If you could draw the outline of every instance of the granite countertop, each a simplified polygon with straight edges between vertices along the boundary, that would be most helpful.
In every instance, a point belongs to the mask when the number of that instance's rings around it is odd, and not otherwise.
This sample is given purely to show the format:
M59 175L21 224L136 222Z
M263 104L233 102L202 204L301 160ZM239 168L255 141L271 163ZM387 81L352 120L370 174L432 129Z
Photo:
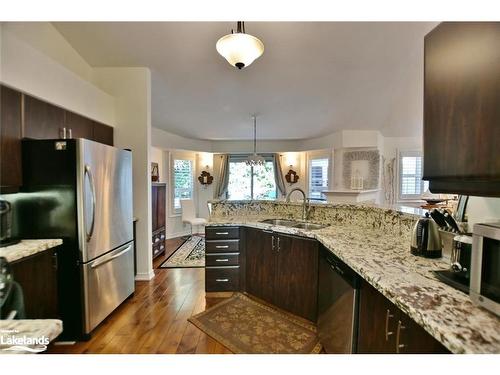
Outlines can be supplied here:
M261 215L252 216L239 216L212 217L208 225L239 225L271 230L278 232L298 235L317 239L330 251L341 259L392 302L408 315L453 353L500 353L500 319L493 314L471 303L469 296L439 281L430 271L449 268L449 261L442 259L427 259L411 255L407 241L399 236L375 229L360 228L355 226L334 224L323 229L311 231L262 223L261 220L274 217Z
M5 247L0 248L0 257L5 257L8 262L12 262L17 261L21 259L44 251L60 245L64 242L60 239L40 239L38 240L23 240L17 244Z
M26 354L37 353L45 351L48 344L61 334L63 327L61 320L53 319L36 319L34 320L0 320L0 354Z

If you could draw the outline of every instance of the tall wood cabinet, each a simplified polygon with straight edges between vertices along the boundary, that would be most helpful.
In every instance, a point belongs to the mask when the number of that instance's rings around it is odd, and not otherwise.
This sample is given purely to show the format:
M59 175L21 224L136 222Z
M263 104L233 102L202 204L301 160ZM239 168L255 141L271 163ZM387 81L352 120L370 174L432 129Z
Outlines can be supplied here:
M500 159L498 149L500 132L500 22L446 22L440 24L425 37L424 105L424 165L423 178L430 181L430 190L434 193L456 193L468 195L491 196L500 197Z
M8 87L0 85L0 111L1 115L0 150L0 193L16 193L22 185L21 144L21 138L46 139L57 139L61 137L65 128L67 137L76 138L85 138L113 146L113 128L109 126L33 97Z
M166 215L166 183L152 183L151 201L152 203L152 244L153 258L165 253L165 241L166 237L165 233Z
M287 311L315 322L317 317L318 267L319 248L316 240L291 235L281 234L263 230L248 228L247 233L246 266L246 291L259 298Z
M21 155L21 120L22 116L21 107L21 102L22 98L21 93L1 85L0 92L0 112L1 116L0 137L0 179L1 193L15 192L22 184Z

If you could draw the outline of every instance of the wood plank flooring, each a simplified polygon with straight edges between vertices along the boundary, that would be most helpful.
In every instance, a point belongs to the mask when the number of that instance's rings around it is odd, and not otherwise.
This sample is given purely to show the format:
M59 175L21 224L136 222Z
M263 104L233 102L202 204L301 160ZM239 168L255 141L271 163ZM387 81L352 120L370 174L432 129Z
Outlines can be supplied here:
M218 298L205 298L204 283L204 268L178 269L162 269L156 268L184 242L178 238L166 241L166 254L155 259L154 266L155 277L149 281L136 281L136 290L133 296L126 301L94 330L91 340L84 342L79 342L73 345L53 345L49 347L48 353L90 353L94 354L103 353L121 353L125 354L146 353L205 353L222 354L231 353L229 350L187 321L190 316L200 312L222 300Z

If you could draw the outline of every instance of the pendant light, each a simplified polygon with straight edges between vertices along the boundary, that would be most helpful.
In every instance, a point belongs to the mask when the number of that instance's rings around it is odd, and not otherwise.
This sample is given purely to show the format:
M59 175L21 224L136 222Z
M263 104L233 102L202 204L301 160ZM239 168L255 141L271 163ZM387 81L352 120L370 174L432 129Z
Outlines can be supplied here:
M254 123L254 140L253 155L250 155L246 160L246 165L253 166L261 166L265 164L265 159L261 156L256 153L256 115L252 116Z
M244 22L240 21L237 24L237 30L235 34L231 29L231 33L222 37L217 41L216 46L217 52L227 60L231 65L241 69L248 66L256 59L261 56L264 51L264 45L259 39L249 34L245 34L245 29Z

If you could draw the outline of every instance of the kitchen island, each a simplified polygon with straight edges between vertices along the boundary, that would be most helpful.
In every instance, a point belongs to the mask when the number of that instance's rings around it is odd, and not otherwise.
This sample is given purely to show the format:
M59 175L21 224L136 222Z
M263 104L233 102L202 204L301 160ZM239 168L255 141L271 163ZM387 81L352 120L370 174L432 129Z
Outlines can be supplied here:
M433 337L453 353L500 353L500 320L493 314L472 304L467 295L439 281L431 271L450 267L447 259L426 259L411 255L409 249L411 230L420 212L406 209L359 205L312 204L310 214L310 222L328 225L315 231L262 223L262 220L273 218L290 219L301 219L302 204L273 201L211 201L211 209L210 226L237 226L255 228L316 239L327 249L343 261L379 292L428 332Z

